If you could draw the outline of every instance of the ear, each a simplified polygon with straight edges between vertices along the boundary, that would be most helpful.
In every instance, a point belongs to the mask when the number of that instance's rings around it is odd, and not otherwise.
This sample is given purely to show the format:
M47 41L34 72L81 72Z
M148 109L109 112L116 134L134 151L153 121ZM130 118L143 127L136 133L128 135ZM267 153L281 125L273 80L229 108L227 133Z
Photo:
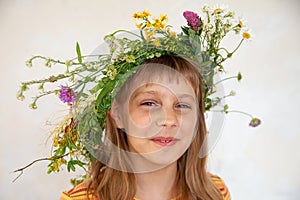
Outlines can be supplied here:
M116 101L114 100L112 104L112 107L110 113L111 117L115 120L117 127L121 129L122 128L124 128L124 125L122 120L120 108Z

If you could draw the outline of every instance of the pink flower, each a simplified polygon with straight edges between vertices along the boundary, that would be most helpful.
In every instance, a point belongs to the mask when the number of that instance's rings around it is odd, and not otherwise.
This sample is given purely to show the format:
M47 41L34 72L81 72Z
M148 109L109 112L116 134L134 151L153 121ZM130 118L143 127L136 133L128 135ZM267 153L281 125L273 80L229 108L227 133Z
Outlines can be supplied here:
M197 31L200 25L200 20L199 16L195 13L191 11L185 11L183 14L183 15L187 21L188 22L188 26L195 31Z
M61 86L61 89L59 95L60 100L64 102L65 103L74 103L74 102L76 98L76 94L72 89L67 86Z

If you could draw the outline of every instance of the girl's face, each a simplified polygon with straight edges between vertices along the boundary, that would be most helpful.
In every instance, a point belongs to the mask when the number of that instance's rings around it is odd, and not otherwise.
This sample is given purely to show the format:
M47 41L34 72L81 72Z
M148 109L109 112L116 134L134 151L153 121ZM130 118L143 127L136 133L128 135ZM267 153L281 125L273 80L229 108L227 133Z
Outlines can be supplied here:
M162 165L167 165L177 160L186 150L189 147L196 132L198 114L198 103L193 89L189 83L185 80L183 76L178 76L175 81L168 78L162 78L145 83L137 83L130 95L127 101L124 105L118 105L117 114L115 118L119 128L124 128L127 135L129 148L131 152L137 153L152 163Z

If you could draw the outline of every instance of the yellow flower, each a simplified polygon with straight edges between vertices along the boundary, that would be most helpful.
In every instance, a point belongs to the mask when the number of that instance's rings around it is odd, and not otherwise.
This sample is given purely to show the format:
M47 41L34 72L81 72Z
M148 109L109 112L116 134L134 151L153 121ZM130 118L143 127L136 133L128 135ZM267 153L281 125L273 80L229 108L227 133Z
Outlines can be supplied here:
M153 25L156 30L165 28L165 25L161 20L157 18L153 18L154 22Z
M141 30L142 26L142 23L136 23L136 27Z
M250 33L248 32L244 32L242 35L243 38L246 39L250 39L251 37Z
M167 31L170 35L172 37L176 37L176 33L172 31L171 30L168 26Z
M216 14L220 14L223 10L221 8L217 8L215 9L214 9L213 13Z
M66 162L66 160L61 158L58 160L59 164L65 164Z
M159 38L158 39L157 37L153 43L156 47L159 47L161 44Z
M133 16L133 18L137 19L141 19L142 18L141 13L134 13Z
M147 12L149 11L144 10L143 12L138 12L133 14L133 18L138 19L138 20L141 19L147 19L150 15L151 17L151 13Z
M145 30L145 36L147 41L148 41L152 38L155 33L154 31L149 30Z
M147 28L151 28L152 26L153 25L149 22L146 22L146 26Z
M160 21L167 21L168 20L167 15L163 14L161 14L160 17Z
M53 142L53 146L56 147L60 144L59 143L56 137Z
M55 162L53 163L54 171L58 171L57 172L59 171L59 167L57 162Z
M243 27L243 23L241 19L238 24L239 27Z
M74 151L70 151L70 155L73 156L77 155L76 154Z
M151 13L145 10L142 12L142 13L143 18L147 18L152 15L151 14Z

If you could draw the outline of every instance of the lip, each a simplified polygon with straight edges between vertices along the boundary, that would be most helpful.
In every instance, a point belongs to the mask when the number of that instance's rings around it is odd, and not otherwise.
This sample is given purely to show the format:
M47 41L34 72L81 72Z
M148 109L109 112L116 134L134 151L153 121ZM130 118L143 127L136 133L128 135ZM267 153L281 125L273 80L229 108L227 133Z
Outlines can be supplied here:
M173 137L154 137L156 138L151 138L150 140L157 144L161 146L168 146L173 145L179 140Z

